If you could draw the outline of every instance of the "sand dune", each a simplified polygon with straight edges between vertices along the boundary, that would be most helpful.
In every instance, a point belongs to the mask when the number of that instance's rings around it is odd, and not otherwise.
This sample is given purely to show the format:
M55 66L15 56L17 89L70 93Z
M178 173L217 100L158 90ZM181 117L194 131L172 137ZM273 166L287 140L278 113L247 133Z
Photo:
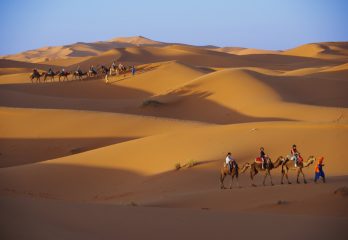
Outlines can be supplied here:
M72 57L85 57L96 56L106 51L110 50L114 48L121 48L133 46L148 45L159 45L162 43L155 41L139 36L135 37L117 38L107 41L103 41L92 43L76 42L78 43L63 46L45 47L16 54L5 56L2 58L12 60L34 62L34 63L41 62L49 62L54 61L58 59L64 59Z
M11 60L4 59L0 59L0 68L1 70L12 69L12 70L16 68L19 69L24 68L29 69L36 68L40 69L44 69L50 67L47 65L41 64L37 64L26 62ZM13 72L9 72L10 75Z
M321 43L315 43L307 44L288 50L283 52L283 54L287 55L291 55L309 57L319 58L330 59L334 59L347 58L348 50L348 43L346 42L325 42Z
M285 51L272 51L232 47L196 46L158 42L139 36L92 43L78 43L64 46L48 47L4 57L0 61L0 186L1 225L5 227L4 236L9 239L27 238L32 239L62 238L67 239L124 238L148 237L155 239L199 238L206 239L226 237L225 230L233 224L233 237L248 239L256 237L272 224L272 239L291 239L296 228L297 239L346 239L344 230L347 220L347 190L341 187L348 186L348 165L345 159L348 140L347 58L347 42L309 44ZM227 152L231 152L241 168L245 162L252 163L259 154L259 148L263 145L272 159L289 154L290 148L295 142L304 158L325 156L326 184L313 184L314 164L303 170L309 184L280 185L281 167L272 171L274 186L267 180L267 187L262 186L262 176L256 175L257 188L250 187L249 171L239 176L240 189L220 190L219 172ZM129 73L109 77L109 84L105 83L104 76L59 82L31 83L28 77L32 68L36 67L43 71L53 65L55 71L63 67L70 71L80 64L84 72L91 65L110 65L114 61L137 66L137 73L133 76ZM296 171L290 170L290 180L295 183ZM231 180L228 176L224 186L229 186Z
M130 140L169 132L173 129L184 129L202 125L201 123L174 121L166 119L160 119L122 114L107 114L109 113L97 114L94 112L58 110L15 109L7 108L2 108L0 112L2 128L0 130L1 139L0 150L1 167L18 165L41 161L78 153L105 146ZM138 126L133 129L132 126Z
M155 97L158 101L168 104L172 104L171 110L178 108L177 112L188 112L196 116L200 112L199 107L204 107L217 118L233 121L237 116L234 114L228 115L229 111L220 111L216 106L212 105L211 109L203 102L213 102L223 107L242 114L252 117L264 118L271 117L275 119L279 119L315 121L334 121L342 115L347 116L347 111L339 108L326 108L293 103L294 99L305 99L309 96L305 92L288 89L282 89L284 83L279 84L280 78L273 81L271 76L265 75L247 70L229 69L205 75L194 80L179 88L161 96ZM346 106L345 90L347 87L345 83L337 87L332 96L326 95L328 98L332 97L336 98L335 103L342 101L343 106ZM321 87L318 88L326 92L329 90ZM308 85L312 86L312 82L308 80ZM281 99L288 98L286 103ZM193 112L187 109L198 109ZM257 105L255 105L255 99L257 99ZM301 112L301 114L293 114L297 112ZM315 101L320 102L320 98ZM320 97L320 95L314 95L314 96ZM324 98L323 101L328 102Z
M246 48L228 47L222 47L224 48L219 48L215 49L215 51L224 52L232 54L241 55L258 54L279 54L280 52L278 51L266 50L250 48Z
M217 174L225 152L232 151L241 165L246 162L251 162L258 153L258 146L262 145L266 147L268 151L274 159L281 155L289 154L289 146L295 142L300 146L303 156L308 156L313 154L317 156L324 155L327 159L327 170L331 176L345 174L348 170L348 164L341 162L347 139L347 125L341 124L305 124L286 122L282 123L252 123L239 125L184 127L174 132L141 138L77 154L36 164L4 169L0 169L2 189L11 188L20 192L29 191L35 193L43 192L58 198L68 199L93 200L94 195L102 190L104 196L121 194L128 189L133 189L135 193L142 190L143 178L156 175L164 181L172 174L165 174L175 170L174 165L179 162L183 165L192 159L202 164L196 167L197 171L201 170L202 178L207 179L217 179L206 186L187 182L190 178L190 171L184 171L182 178L172 179L171 185L186 191L190 189L203 190L207 187L219 187ZM75 175L80 175L79 179L62 188L56 187L67 179L71 179ZM110 174L105 173L105 178L94 178L93 168L100 169L100 172L110 172ZM313 165L304 171L311 177L313 170ZM153 186L152 190L160 194L162 187ZM186 179L186 187L183 187L178 183ZM81 185L88 186L88 188L80 188ZM279 184L279 178L274 180ZM280 173L280 169L274 171ZM29 183L27 179L33 179ZM163 187L163 183L158 182ZM115 189L115 184L119 185Z

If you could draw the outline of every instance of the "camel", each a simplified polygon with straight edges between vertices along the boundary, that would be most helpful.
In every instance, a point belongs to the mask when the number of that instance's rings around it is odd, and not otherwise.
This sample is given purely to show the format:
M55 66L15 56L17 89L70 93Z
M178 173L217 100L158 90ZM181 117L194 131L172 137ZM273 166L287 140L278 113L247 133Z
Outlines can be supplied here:
M106 75L110 72L110 68L109 68L104 65L103 64L100 68L101 73L105 74Z
M72 73L68 72L59 72L58 75L59 83L62 76L63 78L64 81L64 77L68 82L68 76Z
M101 73L104 74L105 74L105 82L108 83L108 73L110 72L111 74L111 70L109 69L112 69L105 66L103 64L100 69Z
M121 65L118 66L118 71L119 75L122 75L122 73L124 78L129 70L130 72L131 67L126 67L121 64Z
M119 70L117 67L113 68L115 67L110 67L109 71L109 75L111 76L114 75L118 76L120 71Z
M231 189L232 187L234 178L236 177L237 183L238 188L239 186L238 177L239 173L238 166L237 167L233 167L231 172L229 172L228 165L226 164L224 164L220 171L220 179L221 189L224 189L224 180L227 175L231 175L232 179L230 186ZM245 165L244 165L242 169L246 168L245 167Z
M88 74L87 73L87 72L84 73L80 71L75 71L73 74L73 75L76 81L76 79L82 80L82 77Z
M263 169L260 163L252 162L254 163L246 163L241 171L241 173L244 173L249 167L250 169L250 173L251 185L255 187L257 186L253 183L255 175L257 175L258 172L264 172L263 186L264 185L265 187L265 181L267 177L268 176L269 176L271 181L271 185L274 185L272 179L272 177L270 171L275 168L279 167L285 160L285 158L281 156L273 163L269 157L268 161L265 164L265 168Z
M52 73L47 72L43 72L42 74L44 78L44 82L46 82L46 80L49 76L51 80L53 82L54 81L54 77L60 73L58 72L50 72Z
M98 75L98 72L94 70L90 70L87 72L87 76L90 77L94 77Z
M314 156L309 156L309 157L306 162L299 162L297 163L297 167L295 167L295 162L289 158L291 157L289 156L287 156L287 157L283 163L282 164L282 171L281 184L283 184L284 174L286 178L289 185L290 184L291 184L288 177L288 171L291 170L297 170L297 183L301 183L299 181L299 175L302 174L304 183L306 184L307 182L305 178L305 176L302 170L302 169L307 167L314 163L316 159L315 158Z
M33 84L34 81L32 80L36 79L37 80L35 81L40 83L40 79L42 75L42 73L41 75L38 71L34 71L30 76L30 79Z

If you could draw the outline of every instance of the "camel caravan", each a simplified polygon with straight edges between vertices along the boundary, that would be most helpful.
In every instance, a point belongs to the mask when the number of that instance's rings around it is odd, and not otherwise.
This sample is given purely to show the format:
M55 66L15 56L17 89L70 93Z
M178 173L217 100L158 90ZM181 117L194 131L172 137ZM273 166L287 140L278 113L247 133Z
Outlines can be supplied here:
M292 184L291 183L288 176L288 172L292 171L296 172L296 179L297 183L300 183L300 176L302 176L304 184L308 183L302 169L308 167L316 162L316 158L313 156L309 156L305 162L301 155L298 151L296 145L293 145L291 149L291 153L285 157L279 156L274 163L269 156L265 152L263 147L260 148L260 157L255 158L253 162L249 163L245 163L240 170L236 161L232 156L231 153L228 153L224 162L224 164L220 171L220 185L221 189L225 189L224 182L226 176L230 175L232 179L230 186L232 189L233 181L236 180L238 188L239 186L238 177L240 173L244 173L249 170L251 186L256 187L254 183L254 178L258 173L263 174L263 185L266 186L266 180L269 176L271 185L274 185L272 178L271 171L279 167L281 168L281 184L285 183L284 182L284 176L286 179L288 184ZM321 176L325 184L325 176L322 168L323 166L323 156L318 161L315 167L315 177L314 182L316 183Z
M58 81L69 81L69 76L71 76L71 80L81 80L89 78L94 78L102 76L105 76L105 82L109 84L109 76L118 76L122 75L125 77L128 72L134 75L136 70L134 65L132 66L125 66L120 63L116 66L115 60L110 67L103 65L94 67L92 64L89 69L89 70L85 72L81 70L79 65L76 70L72 72L67 71L63 68L59 71L54 71L52 67L47 71L39 72L39 70L35 68L29 77L32 83L41 83L41 77L44 83L48 81L54 82L55 78L58 78Z

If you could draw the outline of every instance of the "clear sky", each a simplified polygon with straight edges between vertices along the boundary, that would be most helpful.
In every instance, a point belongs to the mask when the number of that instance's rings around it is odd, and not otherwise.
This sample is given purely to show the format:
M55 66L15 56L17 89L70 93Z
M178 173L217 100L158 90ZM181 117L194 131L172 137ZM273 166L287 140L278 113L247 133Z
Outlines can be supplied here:
M89 42L108 39L119 36L132 36L141 35L155 40L167 42L177 42L198 45L239 46L266 49L288 49L304 43L326 41L348 41L348 0L174 0L170 1L160 0L36 0L0 0L0 25L1 29L0 44L0 55L8 54L46 46L70 44L78 41Z

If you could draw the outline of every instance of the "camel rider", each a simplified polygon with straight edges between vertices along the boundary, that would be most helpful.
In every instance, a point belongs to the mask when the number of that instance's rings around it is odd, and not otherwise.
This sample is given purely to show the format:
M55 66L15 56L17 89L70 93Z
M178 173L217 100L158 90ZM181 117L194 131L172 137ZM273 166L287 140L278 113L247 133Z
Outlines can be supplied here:
M38 74L38 72L37 68L34 68L33 70L33 74Z
M64 68L62 68L61 73L62 74L64 75L66 73Z
M291 160L293 160L295 164L295 167L297 167L297 165L300 154L297 149L297 147L294 143L292 146L291 153Z
M115 70L116 70L116 64L114 60L112 64L112 69Z
M81 65L78 65L76 71L77 74L81 75L82 73L80 66Z
M91 65L90 70L90 72L96 74L97 73L93 65Z
M226 160L226 165L228 166L229 172L230 173L232 172L232 168L235 167L236 167L236 163L234 159L232 157L231 153L229 152L226 157L225 162Z
M53 71L52 68L49 68L48 73L49 75L53 75Z
M260 158L262 161L262 169L266 168L265 167L265 163L267 159L267 156L264 151L264 147L261 147L260 150Z

